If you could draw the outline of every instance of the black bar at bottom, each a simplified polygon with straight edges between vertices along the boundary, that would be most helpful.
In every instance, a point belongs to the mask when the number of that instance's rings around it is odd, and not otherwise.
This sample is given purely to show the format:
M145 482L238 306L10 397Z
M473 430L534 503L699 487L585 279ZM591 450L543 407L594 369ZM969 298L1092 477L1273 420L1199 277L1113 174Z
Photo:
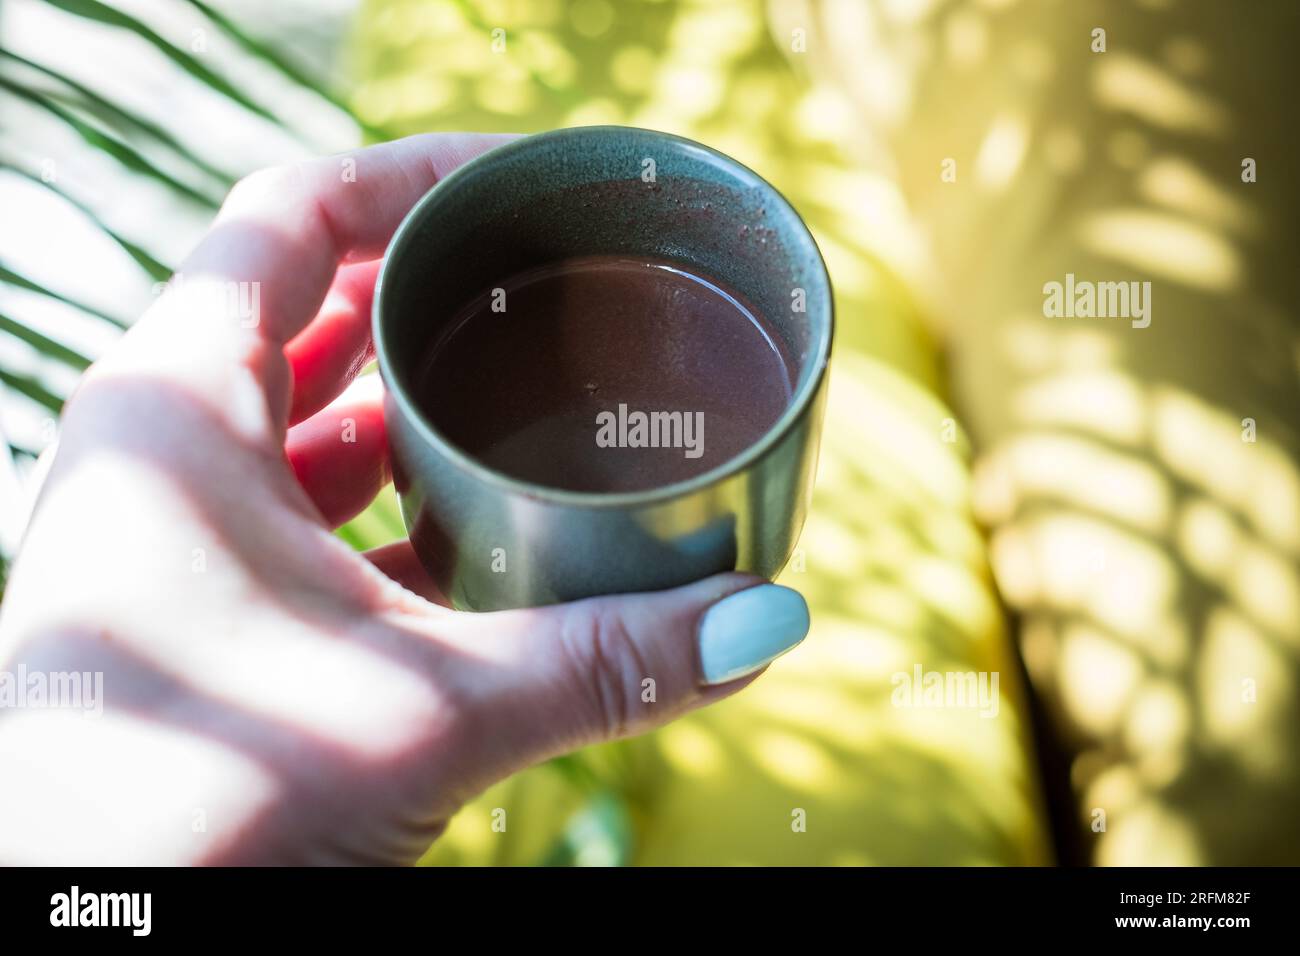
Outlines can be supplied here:
M815 925L819 935L840 930L858 939L919 931L927 944L947 938L969 941L988 932L1042 931L1058 942L1101 936L1153 941L1199 937L1230 945L1262 931L1269 937L1293 923L1295 872L1287 869L1203 869L1027 870L956 869L756 870L485 870L69 869L43 868L0 871L0 913L9 942L35 935L52 940L75 933L81 943L128 937L209 943L282 940L293 943L397 940L447 945L471 931L495 942L512 931L551 935L558 946L568 935L591 942L598 924L631 933L638 925L650 940L688 930L695 939L717 930L730 939L780 923Z

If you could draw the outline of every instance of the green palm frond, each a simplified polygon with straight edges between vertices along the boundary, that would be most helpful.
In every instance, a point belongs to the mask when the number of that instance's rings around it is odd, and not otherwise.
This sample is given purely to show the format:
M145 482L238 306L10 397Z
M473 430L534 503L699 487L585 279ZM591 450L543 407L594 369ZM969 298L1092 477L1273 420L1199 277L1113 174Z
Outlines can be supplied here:
M0 264L0 283L42 295L78 309L121 329L127 328L129 323L122 319L89 304L67 295L50 289L31 279Z
M0 175L16 176L41 187L72 209L126 253L142 269L141 281L162 282L170 278L173 268L149 251L161 246L157 236L130 234L108 224L97 210L99 199L81 188L69 188L41 170L43 161L107 157L131 180L152 184L181 209L211 215L236 178L249 170L228 168L204 145L187 142L180 129L107 92L91 80L75 78L46 59L40 48L19 51L5 46L0 35L0 149ZM168 30L146 21L154 18L127 12L99 0L45 0L46 5L108 34L129 34L144 41L178 73L209 90L213 98L238 105L252 125L270 122L300 141L304 137L286 120L285 109L263 101L240 82L238 70L247 70L250 61L317 99L324 109L343 112L364 133L374 132L358 120L342 98L271 43L252 34L213 1L171 0L175 7L191 11L248 58L233 67L217 56L199 56L165 36ZM0 398L20 396L38 419L59 414L64 402L63 384L90 364L91 358L75 339L34 320L24 296L4 297L0 314ZM129 320L91 303L76 286L53 288L15 262L0 262L0 293L17 290L60 303L116 332L128 328ZM0 442L0 453L10 471L39 454L11 435ZM43 156L33 134L47 129L57 134L65 152L53 157ZM0 594L6 572L6 555L0 552ZM61 368L64 374L46 376L32 358L52 371ZM14 354L24 359L19 366L7 357Z
M166 281L170 277L174 270L157 259L140 246L100 221L92 209L52 182L10 163L0 161L0 169L22 177L49 190L91 220L102 231L130 256L152 279L158 282Z
M234 175L213 166L201 156L181 142L176 136L159 124L107 99L84 85L58 71L8 50L0 48L0 56L22 65L30 70L56 82L59 86L71 92L76 106L94 115L103 123L127 134L139 134L164 146L175 155L206 175L224 189L228 189L235 179ZM63 93L49 93L52 99L63 101Z
M51 5L81 17L130 31L143 39L196 80L254 113L273 122L281 122L268 108L256 102L225 78L207 67L195 56L168 41L146 24L129 14L95 0L45 0Z
M64 403L64 398L52 392L43 384L32 376L8 371L0 367L0 385L26 396L38 404L57 414L61 411Z
M46 335L12 319L0 312L0 332L5 332L26 343L48 358L58 361L79 371L86 369L92 363L90 359L74 349L52 339Z
M179 194L215 210L221 198L215 191L202 191L177 179L152 163L131 145L83 120L47 93L40 92L0 75L0 88L18 98L47 113L74 131L89 146L111 156L129 170L150 177Z
M247 53L257 58L297 85L312 90L332 105L351 117L369 138L383 138L383 132L360 119L342 97L337 95L318 80L310 76L274 47L254 37L212 6L200 0L185 0L188 4L200 12Z

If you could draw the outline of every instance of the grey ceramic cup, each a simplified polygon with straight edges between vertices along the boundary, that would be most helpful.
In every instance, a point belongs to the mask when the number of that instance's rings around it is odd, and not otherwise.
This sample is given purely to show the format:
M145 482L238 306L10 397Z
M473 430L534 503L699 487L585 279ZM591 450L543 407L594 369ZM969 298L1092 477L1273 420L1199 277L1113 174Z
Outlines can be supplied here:
M410 539L435 583L458 609L487 610L543 605L596 595L670 588L732 568L773 578L789 560L810 504L824 407L834 313L829 278L816 244L797 213L773 187L736 161L697 143L667 134L626 127L582 127L529 136L497 148L452 172L415 205L392 238L374 296L374 342L386 389L385 412L397 489ZM638 492L587 493L533 485L489 468L455 446L423 414L415 397L432 345L466 303L523 271L574 257L605 254L670 260L739 292L775 329L796 366L792 401L772 427L744 452L686 481ZM507 381L493 381L482 388L510 388Z

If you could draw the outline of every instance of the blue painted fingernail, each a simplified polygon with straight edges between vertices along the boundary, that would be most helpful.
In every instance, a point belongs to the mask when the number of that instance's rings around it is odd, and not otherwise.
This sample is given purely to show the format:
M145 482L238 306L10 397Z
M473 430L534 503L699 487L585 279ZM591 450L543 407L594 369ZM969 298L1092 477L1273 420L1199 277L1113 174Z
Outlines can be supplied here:
M732 594L707 610L700 620L698 632L703 679L706 684L719 684L734 680L758 670L801 642L809 629L809 612L805 600L796 590L773 584L764 584Z

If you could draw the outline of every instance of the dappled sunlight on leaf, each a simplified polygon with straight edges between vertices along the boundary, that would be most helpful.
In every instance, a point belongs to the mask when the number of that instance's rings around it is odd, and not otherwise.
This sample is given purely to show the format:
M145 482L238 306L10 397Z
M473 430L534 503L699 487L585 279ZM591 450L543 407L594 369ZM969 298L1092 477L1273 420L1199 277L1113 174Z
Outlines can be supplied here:
M1003 190L1011 183L1024 159L1029 137L1028 125L1024 117L1015 113L1006 113L994 118L981 143L975 159L975 174L978 183L988 191L995 192Z
M988 475L1000 471L1009 486L999 489L997 494L1005 499L1030 497L1058 501L1080 509L1102 514L1111 519L1153 534L1163 534L1168 527L1172 505L1172 488L1156 468L1125 453L1113 451L1086 438L1043 432L1028 432L996 449L981 467L981 474Z
M1093 93L1101 107L1131 114L1158 128L1213 136L1228 133L1231 123L1227 109L1215 97L1186 85L1152 64L1123 51L1111 51L1097 61L1093 74Z
M1256 235L1260 229L1260 218L1248 204L1203 170L1180 157L1161 157L1154 160L1141 171L1136 188L1142 199L1152 205L1164 207L1185 217L1200 220L1205 226L1249 237Z
M1084 246L1099 255L1146 274L1174 280L1196 288L1217 292L1230 292L1241 282L1243 269L1239 255L1233 245L1213 231L1201 227L1188 219L1163 213L1118 209L1102 211L1088 217L1080 224L1081 240Z
M1075 372L1064 371L1043 380L1029 383L1013 395L1014 411L1018 418L1030 424L1073 429L1124 445L1136 445L1146 436L1147 424L1142 392L1133 382L1111 370L1088 370ZM1071 350L1077 354L1081 346L1076 343Z
M1060 637L1059 667L1061 672L1069 674L1069 680L1061 684L1062 701L1069 715L1081 727L1092 734L1105 734L1116 729L1139 684L1143 671L1141 658L1136 653L1112 640L1107 635L1085 625L1072 625L1065 629Z

